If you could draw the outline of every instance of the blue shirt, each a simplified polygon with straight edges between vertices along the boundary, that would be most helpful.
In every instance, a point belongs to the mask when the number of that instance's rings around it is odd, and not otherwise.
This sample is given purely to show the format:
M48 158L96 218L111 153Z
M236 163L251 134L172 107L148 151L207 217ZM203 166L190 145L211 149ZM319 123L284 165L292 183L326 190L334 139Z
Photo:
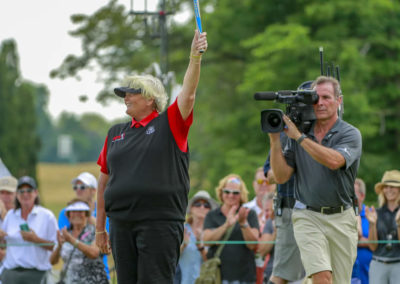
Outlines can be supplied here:
M70 226L71 225L66 215L65 208L64 208L60 211L58 219L58 225L60 230L65 227L68 229ZM105 253L103 256L103 261L107 275L108 279L110 279L108 263L107 256ZM97 207L95 203L95 207L92 213L92 217L96 217L97 213ZM109 232L109 221L107 216L106 221L106 231Z
M190 234L189 242L181 254L179 261L179 265L181 270L181 284L194 284L196 280L200 274L200 268L203 261L201 254L198 249L196 245L196 237L194 234L190 225L186 223L185 226L186 231Z
M372 251L367 247L358 247L357 250L357 259L359 266L359 278L361 279L361 283L364 284L369 284L369 268L372 257ZM362 204L362 208L360 212L362 231L362 236L366 238L368 238L369 232L369 223L366 217L365 212L365 206L366 205Z

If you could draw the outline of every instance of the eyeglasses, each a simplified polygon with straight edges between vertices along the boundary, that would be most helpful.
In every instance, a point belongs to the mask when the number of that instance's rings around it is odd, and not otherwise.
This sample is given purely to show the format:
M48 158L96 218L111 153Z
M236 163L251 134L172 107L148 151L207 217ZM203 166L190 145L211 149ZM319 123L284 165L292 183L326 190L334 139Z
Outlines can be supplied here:
M263 179L258 179L256 180L257 184L262 185L264 182L267 186L269 184L268 181L269 180Z
M27 188L23 189L19 189L18 188L17 193L22 194L26 192L29 193L33 192L35 189L31 188Z
M73 188L73 190L76 190L74 191L78 190L82 190L82 191L86 189L88 187L82 184L77 184L79 185L74 185Z
M202 206L207 209L210 209L211 207L212 206L208 203L200 202L196 202L192 204L193 207L197 207L198 208Z
M235 196L240 194L240 190L234 190L224 189L223 192L224 193L228 195L231 194L235 195Z

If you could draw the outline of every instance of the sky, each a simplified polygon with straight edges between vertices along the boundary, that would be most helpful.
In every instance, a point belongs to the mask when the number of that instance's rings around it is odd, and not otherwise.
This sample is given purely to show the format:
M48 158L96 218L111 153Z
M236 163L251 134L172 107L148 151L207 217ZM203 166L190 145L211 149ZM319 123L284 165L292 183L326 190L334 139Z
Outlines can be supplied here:
M71 37L67 32L76 29L70 19L70 15L80 13L91 15L101 7L107 4L109 0L0 0L0 42L12 38L16 41L20 62L20 68L23 79L46 85L50 92L48 111L53 119L57 118L63 110L77 114L88 112L100 113L104 117L109 120L126 116L124 103L114 102L106 107L97 102L95 98L102 85L96 81L96 73L87 71L79 73L82 77L81 81L71 78L63 80L50 78L49 74L51 70L60 66L64 58L69 54L81 55L81 45L79 39ZM143 0L134 0L135 10L143 7ZM119 0L119 3L125 5L129 10L131 0ZM89 99L85 102L81 102L78 97L85 94ZM148 3L149 9L156 6L152 3ZM156 0L148 0L153 2Z

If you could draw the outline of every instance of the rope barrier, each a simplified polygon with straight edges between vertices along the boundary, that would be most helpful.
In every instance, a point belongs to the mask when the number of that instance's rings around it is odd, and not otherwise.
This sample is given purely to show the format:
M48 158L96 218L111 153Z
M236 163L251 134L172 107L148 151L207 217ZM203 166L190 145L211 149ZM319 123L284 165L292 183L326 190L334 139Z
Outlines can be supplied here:
M242 244L274 244L277 242L273 241L199 241L195 243L198 244L208 245L219 244L227 244L231 245ZM20 247L29 246L49 246L56 245L56 243L39 243L41 244L27 242L25 243L14 243L0 244L0 248L2 248L14 246ZM374 241L370 240L372 241L359 241L358 244L366 244L370 243L385 244L400 244L400 240L378 240Z

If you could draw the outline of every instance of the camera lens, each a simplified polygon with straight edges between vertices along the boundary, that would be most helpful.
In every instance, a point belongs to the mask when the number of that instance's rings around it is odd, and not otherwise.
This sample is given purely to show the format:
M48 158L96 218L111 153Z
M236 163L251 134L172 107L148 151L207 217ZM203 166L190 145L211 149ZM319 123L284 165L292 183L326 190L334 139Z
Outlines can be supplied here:
M267 119L268 122L270 126L275 127L279 126L281 122L281 117L276 113L270 113Z

